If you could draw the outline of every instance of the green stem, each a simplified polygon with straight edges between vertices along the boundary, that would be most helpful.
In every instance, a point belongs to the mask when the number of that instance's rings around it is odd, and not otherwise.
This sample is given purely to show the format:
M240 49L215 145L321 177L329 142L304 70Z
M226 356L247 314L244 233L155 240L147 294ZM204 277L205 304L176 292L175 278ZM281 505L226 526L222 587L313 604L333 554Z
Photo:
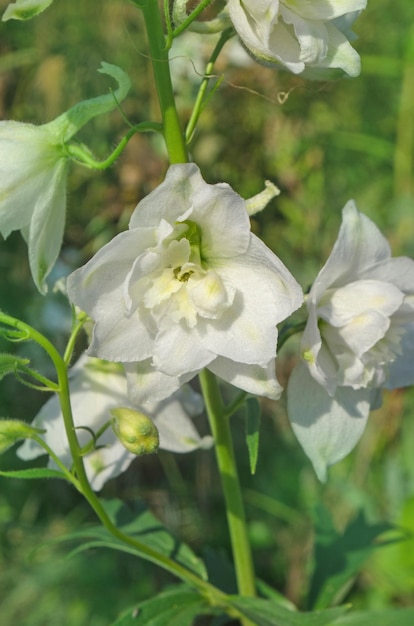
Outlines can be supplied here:
M214 68L214 65L222 49L227 41L233 36L234 32L232 28L224 30L214 50L206 67L205 75L199 89L193 110L187 126L185 135L187 143L190 142L200 115L204 108L207 101L206 93L209 82L212 77L212 73Z
M293 323L288 322L282 326L279 332L278 343L277 347L279 351L287 340L292 336L303 331L306 327L307 323L307 320Z
M71 481L85 497L105 528L115 537L124 543L133 547L145 558L170 572L196 589L215 606L226 606L226 595L218 589L175 561L151 548L144 543L121 532L111 520L89 483L85 470L82 455L82 450L77 439L70 402L70 394L66 363L54 346L40 333L25 323L10 316L0 313L0 322L20 332L24 333L27 338L35 341L44 349L51 359L57 372L59 389L58 394L66 432L77 478L72 477Z
M241 490L234 452L229 419L224 417L225 411L216 377L206 369L201 372L199 376L212 432L214 437L217 460L220 473L226 506L227 516L234 560L239 594L247 596L256 596L255 579L251 549L248 536Z
M142 122L132 127L120 142L112 153L105 160L101 161L96 160L92 154L84 147L78 144L66 144L65 147L67 156L73 160L92 169L101 170L108 168L113 164L120 155L133 135L134 135L138 132L161 132L163 127L159 124L151 122Z
M193 11L173 30L172 34L173 38L177 37L180 34L190 26L190 25L207 6L212 3L213 0L202 0Z
M171 164L189 162L186 145L177 112L171 78L168 54L168 47L166 43L158 0L135 0L135 4L141 8L143 15L148 38L151 61L157 90L163 125L163 133L169 158Z

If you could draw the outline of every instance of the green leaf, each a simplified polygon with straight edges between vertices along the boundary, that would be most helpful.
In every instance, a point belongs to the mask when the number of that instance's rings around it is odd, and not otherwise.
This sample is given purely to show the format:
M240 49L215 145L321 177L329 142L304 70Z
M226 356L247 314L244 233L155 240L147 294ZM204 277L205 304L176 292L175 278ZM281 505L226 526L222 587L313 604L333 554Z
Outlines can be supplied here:
M8 374L15 374L18 370L23 368L29 364L31 360L12 355L13 354L0 353L0 380Z
M137 604L123 613L111 626L191 626L194 622L195 617L201 613L211 612L201 596L189 588L180 586L168 590L161 593L155 597Z
M207 574L204 564L193 552L190 547L176 539L146 507L144 503L138 502L128 506L118 500L109 500L102 503L112 521L123 533L135 538L159 553L166 556L200 576L203 580L207 580ZM138 548L125 543L121 540L116 538L101 526L96 526L66 535L58 541L88 540L86 544L84 543L76 548L70 555L94 547L105 547L125 552L148 559L148 554L141 552Z
M258 456L260 424L261 418L261 409L257 398L248 398L246 401L246 442L249 454L251 475L255 474Z
M338 607L331 609L309 613L294 612L281 607L279 603L272 601L255 598L251 598L235 596L228 599L231 606L238 609L244 616L252 621L257 626L329 626L336 623L336 619L345 613L349 607Z
M404 608L400 609L391 609L368 611L358 611L339 618L338 620L334 622L334 626L371 626L375 625L382 626L412 626L414 623L414 608Z
M29 469L5 471L0 471L0 475L11 478L26 479L54 478L68 479L61 471L45 468L33 468Z
M5 326L0 326L0 336L9 341L17 343L18 342L25 341L30 339L30 333L26 330L19 330L8 328L3 327Z
M316 522L315 565L309 593L309 607L324 608L339 603L345 596L356 575L365 561L376 548L390 544L385 541L374 543L378 536L392 528L389 524L383 523L370 525L366 521L362 512L347 527L342 535L338 534L333 525L327 510L320 507L318 511L319 517Z
M2 21L7 21L11 19L24 20L30 19L45 10L54 0L15 0L14 4L10 2L3 15Z

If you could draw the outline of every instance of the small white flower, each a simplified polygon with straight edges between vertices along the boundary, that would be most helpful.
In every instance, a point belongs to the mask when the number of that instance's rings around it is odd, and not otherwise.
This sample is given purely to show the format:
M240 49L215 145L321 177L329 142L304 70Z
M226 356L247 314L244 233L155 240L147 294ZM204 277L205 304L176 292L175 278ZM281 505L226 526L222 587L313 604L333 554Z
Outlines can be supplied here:
M389 244L372 221L357 210L352 200L344 208L342 225L332 253L317 277L307 298L308 320L301 342L302 363L292 375L288 388L288 413L294 430L307 455L311 458L318 476L324 481L326 475L326 467L343 458L354 446L362 435L369 412L378 403L379 389L408 386L414 383L414 261L404 257L392 258Z
M296 74L301 74L307 78L324 80L331 75L344 73L356 77L360 72L360 57L348 41L354 37L349 27L366 5L367 0L228 0L227 7L235 29L245 47L256 59L265 63L279 64Z
M138 401L165 398L206 367L225 380L247 391L274 398L280 395L281 389L276 379L274 364L277 340L276 325L299 307L303 299L301 289L281 261L251 232L245 201L226 184L207 185L194 163L171 166L163 183L139 203L132 215L128 231L120 234L102 249L83 267L73 273L68 280L68 294L72 301L89 314L96 324L89 353L107 360L123 362L129 378L131 395Z
M111 93L81 102L51 122L40 126L13 121L0 121L0 232L5 239L12 231L20 230L28 245L30 266L34 282L41 293L48 291L45 281L55 262L59 253L62 241L65 221L66 199L66 186L68 155L65 146L77 131L92 118L115 108L117 102L125 98L131 84L125 73L115 66L103 63L100 72L110 75L118 81L119 87L115 92L116 100Z
M70 372L70 387L73 416L78 440L81 446L86 446L92 442L92 433L96 434L106 423L112 421L110 410L122 407L141 410L152 419L159 432L159 444L161 449L182 453L211 446L212 441L211 437L200 437L190 417L201 413L203 409L201 397L186 385L171 397L158 403L146 403L144 407L133 406L127 396L127 384L125 375L114 366L110 368L96 359L81 357ZM99 491L105 482L125 471L136 456L124 447L110 426L97 439L92 450L84 456L85 469L93 490ZM67 467L71 467L72 460L57 395L47 401L33 421L32 426L47 430L42 437L53 451ZM33 440L27 440L17 451L18 456L26 461L44 454L44 449ZM56 468L54 462L49 458L49 467Z

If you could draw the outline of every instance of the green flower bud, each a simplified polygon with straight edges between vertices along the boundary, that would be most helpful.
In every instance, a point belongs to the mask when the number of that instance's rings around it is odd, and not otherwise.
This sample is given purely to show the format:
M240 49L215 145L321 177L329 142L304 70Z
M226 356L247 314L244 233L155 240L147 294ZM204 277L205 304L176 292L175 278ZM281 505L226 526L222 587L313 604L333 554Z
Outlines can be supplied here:
M138 455L144 455L153 453L157 451L159 446L159 436L157 428L150 418L141 412L129 408L119 407L110 411L113 418L112 423L112 427L116 435L125 448L134 454Z
M0 454L4 452L16 442L20 439L32 438L32 436L45 431L36 429L22 421L18 420L0 419Z

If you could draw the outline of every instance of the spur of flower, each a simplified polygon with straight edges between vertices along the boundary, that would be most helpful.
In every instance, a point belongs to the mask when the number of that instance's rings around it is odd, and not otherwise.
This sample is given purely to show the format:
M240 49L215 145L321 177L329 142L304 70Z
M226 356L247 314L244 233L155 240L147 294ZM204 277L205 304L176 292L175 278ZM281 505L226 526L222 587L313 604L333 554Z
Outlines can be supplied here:
M130 86L130 82L126 74L115 66L104 63L99 71L109 75L117 81L119 86L115 92L81 102L49 123L40 126L14 121L0 121L0 232L5 239L12 231L20 230L28 245L29 261L33 279L39 291L43 293L47 292L46 279L58 256L62 242L65 221L67 168L69 159L67 148L68 143L78 130L92 118L115 108L118 102L125 98Z
M69 298L96 322L89 354L111 361L123 361L129 381L131 397L138 401L165 398L206 367L223 379L247 391L276 399L282 390L275 377L275 359L277 339L277 325L301 305L303 298L301 289L284 265L251 231L245 201L226 184L207 185L195 164L178 164L170 167L164 182L139 203L131 218L128 231L120 234L104 247L83 267L75 271L67 280Z
M362 435L370 410L380 405L380 389L402 387L414 384L414 261L405 257L392 258L389 244L372 221L358 210L352 201L345 206L339 235L331 254L315 281L307 298L308 319L301 341L301 363L294 371L288 384L288 413L297 437L312 461L319 477L325 480L327 467L344 457L351 450Z
M342 75L357 76L360 72L360 58L349 42L355 37L350 28L360 11L366 7L366 0L326 0L322 1L296 0L228 0L227 7L232 23L244 46L257 60L267 64L281 65L296 74L301 74L307 78L325 80L331 76Z
M97 491L110 479L125 471L136 457L137 447L128 446L128 436L133 427L125 422L138 418L138 430L149 430L150 436L158 430L160 448L178 453L189 452L198 448L208 448L213 441L210 436L200 437L191 419L203 411L202 397L186 385L165 401L147 403L142 407L132 404L128 398L126 377L120 366L84 356L78 360L70 373L70 386L72 410L78 441L85 451L83 458L87 475L93 489ZM55 395L47 401L33 421L32 426L45 431L42 438L65 466L71 468L72 460L58 399ZM19 458L29 460L45 454L45 450L32 439L27 439L17 451ZM49 467L56 468L54 461L50 458ZM110 416L114 413L117 419Z

